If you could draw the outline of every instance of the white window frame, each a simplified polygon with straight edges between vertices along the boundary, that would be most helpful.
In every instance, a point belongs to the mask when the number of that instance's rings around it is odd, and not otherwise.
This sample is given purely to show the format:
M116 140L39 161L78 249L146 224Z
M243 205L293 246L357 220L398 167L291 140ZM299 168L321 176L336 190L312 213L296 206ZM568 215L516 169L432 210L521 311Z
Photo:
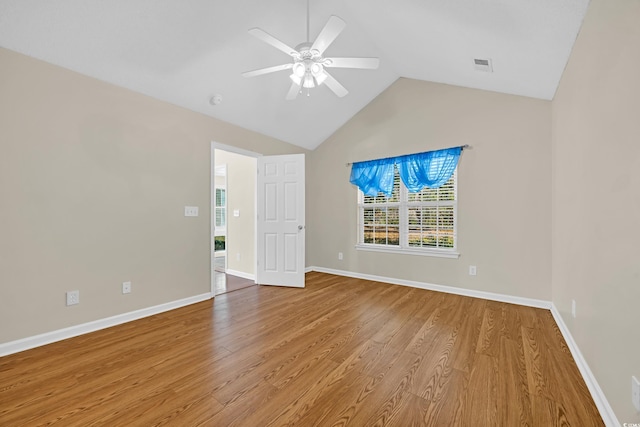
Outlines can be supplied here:
M458 240L457 228L458 218L457 169L454 173L455 184L454 187L455 195L453 201L429 201L409 202L408 199L409 192L400 179L400 187L399 202L390 202L370 204L364 204L364 193L358 189L358 242L355 246L357 250L390 253L396 253L436 257L447 258L458 258L460 254L457 250ZM453 248L413 247L408 245L409 229L408 213L411 206L429 207L446 206L453 206L453 234L454 244ZM364 211L365 207L369 208L374 207L398 207L399 211L399 246L392 245L371 243L364 243Z

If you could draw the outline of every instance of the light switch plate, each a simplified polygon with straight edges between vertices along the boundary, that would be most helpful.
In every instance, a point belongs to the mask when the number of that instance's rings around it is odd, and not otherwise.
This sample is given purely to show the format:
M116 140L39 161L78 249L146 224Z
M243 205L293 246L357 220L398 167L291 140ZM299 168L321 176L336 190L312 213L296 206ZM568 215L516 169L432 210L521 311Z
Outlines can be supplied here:
M233 216L235 217L239 217L240 215L240 211L238 209L234 209L236 210L233 210Z
M186 217L197 217L198 215L198 210L199 210L197 206L185 206L184 215Z

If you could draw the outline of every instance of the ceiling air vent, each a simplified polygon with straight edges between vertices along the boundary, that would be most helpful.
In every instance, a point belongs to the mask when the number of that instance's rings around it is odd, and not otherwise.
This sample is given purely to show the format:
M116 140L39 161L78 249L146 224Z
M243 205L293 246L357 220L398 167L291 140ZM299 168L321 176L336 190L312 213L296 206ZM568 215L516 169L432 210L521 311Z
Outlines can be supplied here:
M488 72L493 72L492 64L491 59L476 59L478 58L474 59L474 66L476 70Z

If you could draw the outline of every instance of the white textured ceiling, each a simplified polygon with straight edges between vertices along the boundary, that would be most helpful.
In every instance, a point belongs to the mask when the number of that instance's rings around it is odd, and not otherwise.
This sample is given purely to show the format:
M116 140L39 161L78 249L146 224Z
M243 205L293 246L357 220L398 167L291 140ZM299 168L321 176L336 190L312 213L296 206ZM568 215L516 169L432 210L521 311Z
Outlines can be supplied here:
M326 56L378 56L382 62L378 70L332 69L332 73L351 93L339 99L325 87L319 87L293 101L284 100L290 84L287 71L246 79L241 72L289 62L288 56L248 34L247 29L259 27L293 47L306 40L306 0L0 0L0 46L259 132L308 149L315 148L399 77L404 77L545 99L553 97L588 5L586 0L310 0L310 31L312 41L332 14L346 20L347 28L325 52ZM488 73L474 70L473 58L492 58L494 73ZM211 106L209 100L213 94L223 95L222 104Z

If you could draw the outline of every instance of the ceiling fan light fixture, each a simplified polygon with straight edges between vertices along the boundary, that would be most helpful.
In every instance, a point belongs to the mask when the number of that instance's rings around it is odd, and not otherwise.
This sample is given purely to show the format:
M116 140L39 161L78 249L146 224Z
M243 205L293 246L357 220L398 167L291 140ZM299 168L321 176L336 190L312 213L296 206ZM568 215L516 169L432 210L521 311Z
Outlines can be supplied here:
M322 73L323 69L322 65L319 63L314 62L311 66L310 69L313 76L316 77L321 73Z
M314 77L309 73L305 75L304 80L302 85L303 87L308 89L316 87L315 86L315 84Z
M305 65L301 62L297 62L299 63L294 64L293 68L293 72L297 77L301 79L305 75L306 69Z

